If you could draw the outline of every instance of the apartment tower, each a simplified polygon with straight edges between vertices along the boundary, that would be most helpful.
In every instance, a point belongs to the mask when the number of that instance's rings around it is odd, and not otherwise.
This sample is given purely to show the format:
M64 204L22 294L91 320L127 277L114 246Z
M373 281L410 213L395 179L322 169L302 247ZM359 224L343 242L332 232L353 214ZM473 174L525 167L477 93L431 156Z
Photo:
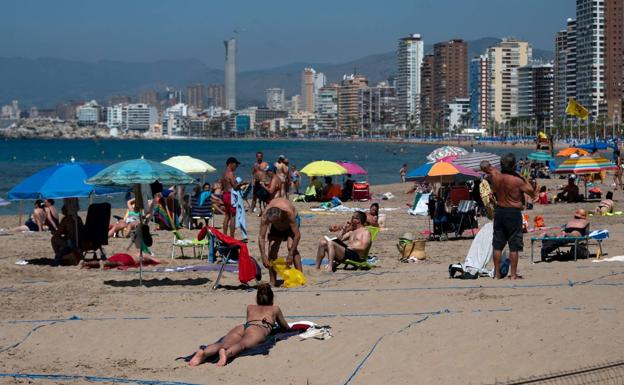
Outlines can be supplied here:
M231 39L224 41L225 49L225 108L232 111L236 110L236 40L232 37Z
M421 126L421 110L420 106L421 98L421 70L424 54L424 43L420 34L412 34L399 40L397 54L397 62L398 72L396 82L398 101L398 118L399 124L406 126L408 121L412 121L417 126Z
M621 0L606 0L605 9L605 36L606 40L605 55L605 71L606 95L609 119L613 122L621 123L624 110L623 100L624 96L624 2Z

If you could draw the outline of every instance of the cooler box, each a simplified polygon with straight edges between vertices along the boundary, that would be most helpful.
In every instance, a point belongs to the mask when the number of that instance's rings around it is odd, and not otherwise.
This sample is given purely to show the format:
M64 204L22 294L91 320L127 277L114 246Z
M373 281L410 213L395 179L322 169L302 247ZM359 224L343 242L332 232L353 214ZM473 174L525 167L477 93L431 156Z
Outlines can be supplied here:
M353 185L352 195L352 199L355 200L369 200L370 198L370 194L369 183L367 182L355 182Z

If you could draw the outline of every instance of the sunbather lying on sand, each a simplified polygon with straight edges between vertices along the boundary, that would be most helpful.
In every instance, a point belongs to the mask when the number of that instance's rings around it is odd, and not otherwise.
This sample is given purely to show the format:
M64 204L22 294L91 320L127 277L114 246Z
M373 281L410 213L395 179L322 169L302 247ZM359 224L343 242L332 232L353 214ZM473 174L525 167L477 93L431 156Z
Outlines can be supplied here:
M219 367L225 366L228 360L236 356L246 349L252 348L263 342L271 333L276 323L277 323L282 330L288 331L290 328L284 317L280 308L273 305L273 293L269 284L264 283L258 286L256 298L257 305L247 305L246 322L233 328L221 341L207 346L205 349L199 349L189 363L190 366L197 366L204 362L207 358L218 353L219 359L216 365Z

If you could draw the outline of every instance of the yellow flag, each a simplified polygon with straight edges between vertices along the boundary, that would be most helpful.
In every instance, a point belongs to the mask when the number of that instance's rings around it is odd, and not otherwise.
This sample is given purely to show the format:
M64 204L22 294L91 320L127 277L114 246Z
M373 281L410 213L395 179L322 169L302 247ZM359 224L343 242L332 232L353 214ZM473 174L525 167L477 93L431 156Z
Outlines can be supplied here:
M589 116L589 112L585 107L578 103L575 99L571 98L570 97L566 110L566 114L578 117L584 120L586 120Z

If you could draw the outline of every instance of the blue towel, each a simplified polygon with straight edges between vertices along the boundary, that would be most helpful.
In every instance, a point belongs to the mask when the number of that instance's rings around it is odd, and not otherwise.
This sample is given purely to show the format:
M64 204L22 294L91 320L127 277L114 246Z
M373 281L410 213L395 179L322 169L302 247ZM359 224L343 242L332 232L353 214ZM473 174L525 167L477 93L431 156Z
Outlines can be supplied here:
M202 191L199 198L199 206L203 206L206 199L210 198L211 194L211 192L207 191Z

